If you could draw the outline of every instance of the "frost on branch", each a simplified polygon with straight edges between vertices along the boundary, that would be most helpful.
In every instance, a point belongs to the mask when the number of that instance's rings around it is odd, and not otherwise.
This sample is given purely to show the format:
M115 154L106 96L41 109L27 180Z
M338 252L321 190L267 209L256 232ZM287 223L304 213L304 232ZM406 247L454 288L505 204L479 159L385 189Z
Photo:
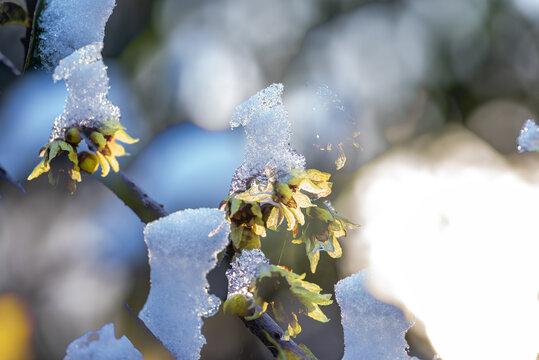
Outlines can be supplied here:
M232 268L226 271L226 275L228 279L229 286L228 287L228 298L229 298L236 294L240 294L248 298L253 298L253 294L249 290L252 280L260 275L259 269L261 264L269 264L269 260L265 256L259 248L251 250L243 250L241 256L231 263Z
M161 340L163 344L177 359L198 359L205 339L201 333L202 317L212 316L219 308L220 300L213 295L209 295L206 275L216 264L216 255L228 244L229 225L224 216L224 212L216 209L190 209L174 213L149 224L144 231L146 244L148 248L151 271L151 288L146 302L139 316L153 333Z
M232 129L242 125L245 130L247 141L243 163L235 172L231 185L231 193L246 191L250 179L265 175L266 167L276 171L278 176L286 175L293 169L303 170L305 166L305 161L304 157L291 148L289 143L291 134L288 114L282 102L283 84L273 84L265 89L260 91L238 107L230 123Z
M42 62L46 68L51 69L58 65L59 61L81 47L97 42L102 42L104 38L105 25L115 6L115 0L47 0L45 8L41 14L39 20L39 26L43 30L39 37L39 50Z
M51 132L50 141L63 138L66 130L72 126L98 128L110 121L118 123L120 119L120 109L107 99L109 88L109 80L106 67L103 62L101 53L103 46L103 42L96 42L79 49L60 61L53 74L53 81L65 80L68 93L63 114L56 118Z
M394 306L378 300L369 293L364 286L366 274L361 272L339 281L335 286L335 293L337 301L341 308L341 312L345 347L343 360L361 359L368 360L384 360L388 359L397 360L411 360L406 351L408 345L404 337L405 333L411 326L400 309Z
M533 120L529 119L524 124L520 132L517 142L517 150L521 153L528 151L539 151L539 128Z
M67 348L64 360L143 360L143 356L125 336L116 339L114 332L114 326L111 322L103 326L100 330L88 332L79 338L70 343Z

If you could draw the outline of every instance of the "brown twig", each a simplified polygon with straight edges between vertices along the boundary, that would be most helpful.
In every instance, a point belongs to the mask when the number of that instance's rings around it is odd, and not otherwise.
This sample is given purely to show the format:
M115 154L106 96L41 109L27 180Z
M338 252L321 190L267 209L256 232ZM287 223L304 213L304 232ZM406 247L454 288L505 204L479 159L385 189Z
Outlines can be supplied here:
M246 320L240 316L239 317L244 323L245 325L271 352L274 357L278 356L280 350L288 351L294 353L298 359L310 360L310 357L306 355L304 351L291 339L286 340L284 332L274 320L265 312L262 313L262 308L250 300L250 307L252 308L249 313L249 317L257 312L262 314L259 318L251 320Z
M136 214L143 223L148 223L164 216L168 215L168 213L163 206L151 198L139 187L133 182L121 171L117 173L111 173L106 177L95 176L106 186Z

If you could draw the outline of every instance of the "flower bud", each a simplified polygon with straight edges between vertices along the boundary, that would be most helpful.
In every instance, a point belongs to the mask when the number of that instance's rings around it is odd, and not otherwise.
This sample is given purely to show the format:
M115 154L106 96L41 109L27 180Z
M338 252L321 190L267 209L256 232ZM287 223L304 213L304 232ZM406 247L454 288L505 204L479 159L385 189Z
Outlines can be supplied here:
M65 139L68 143L76 145L81 142L82 139L81 139L78 128L72 127L65 133Z
M93 173L97 170L99 165L99 161L96 155L92 153L84 151L85 152L81 152L78 156L78 164L81 170L83 170L88 173L92 174Z
M277 191L280 198L280 202L282 202L286 203L291 200L292 194L292 190L287 183L278 183L277 187Z
M242 317L248 316L249 312L249 303L247 298L240 294L235 294L226 300L223 306L224 313L235 314Z
M106 140L103 134L97 131L93 131L90 135L89 137L92 142L96 145L97 145L98 149L101 150L105 148L106 144Z

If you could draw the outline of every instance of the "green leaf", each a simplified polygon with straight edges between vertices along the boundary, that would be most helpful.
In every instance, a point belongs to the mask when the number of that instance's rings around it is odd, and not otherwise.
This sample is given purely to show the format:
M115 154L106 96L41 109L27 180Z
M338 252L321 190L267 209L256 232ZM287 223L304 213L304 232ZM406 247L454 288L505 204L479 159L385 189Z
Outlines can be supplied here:
M89 137L92 142L96 145L97 145L99 150L103 150L105 147L107 143L106 139L105 139L103 134L97 131L93 131L90 135Z
M78 169L78 157L72 146L66 142L62 141L57 141L60 148L60 149L68 152L68 157L75 165L75 169L79 170Z
M309 252L307 252L307 256L309 260L310 264L310 268L312 273L315 273L320 256L320 252L318 251L317 251L313 253Z
M319 360L316 357L310 350L306 345L302 344L298 344L298 347L312 360Z
M329 241L332 246L332 251L327 251L329 256L333 258L340 258L342 255L342 249L338 241L336 236L332 236L330 240Z
M50 166L47 160L45 159L43 159L33 170L31 174L28 176L27 180L31 180L50 170Z
M241 244L243 237L243 233L244 227L231 224L231 231L230 236L234 246L237 250L241 248Z
M11 2L0 2L0 25L4 25L12 23L16 23L21 24L27 27L31 26L30 24L27 11L21 6L15 3Z
M234 216L234 214L236 214L239 209L241 204L242 204L242 201L234 197L232 197L230 201L230 217Z
M257 218L262 219L263 215L262 214L260 206L257 202L252 202L251 205L251 211Z
M331 294L320 294L322 289L317 285L303 280L306 274L299 275L290 271L283 267L275 265L268 265L260 270L260 274L256 280L254 288L255 301L259 302L270 302L272 306L272 310L276 320L287 324L287 335L294 336L298 334L301 328L297 322L297 314L304 313L314 319L323 322L330 321L320 309L319 305L328 305L332 303ZM278 302L274 301L275 295L268 291L268 287L274 291L278 289L279 293L279 299L285 299L290 306L284 307L281 301Z

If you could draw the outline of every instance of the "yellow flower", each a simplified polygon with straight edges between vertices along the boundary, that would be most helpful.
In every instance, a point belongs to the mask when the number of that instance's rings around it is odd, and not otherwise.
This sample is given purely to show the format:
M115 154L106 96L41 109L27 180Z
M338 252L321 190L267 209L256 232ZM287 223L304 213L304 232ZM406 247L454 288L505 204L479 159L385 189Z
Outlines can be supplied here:
M101 166L103 177L107 176L111 168L116 172L120 170L116 157L128 155L125 151L124 147L115 141L131 144L139 140L131 138L117 121L109 121L96 128L90 128L85 126L77 127L75 126L65 130L62 138L52 140L41 149L40 156L44 158L34 169L28 177L29 181L51 170L51 162L66 152L68 157L72 164L69 168L58 170L61 172L68 172L73 186L75 182L81 182L81 169L86 172L91 173L95 172L98 168L97 163ZM93 154L86 151L82 151L77 154L77 149L83 138ZM58 183L58 175L49 173L49 181L53 184ZM81 163L79 167L79 158Z
M265 308L269 305L274 316L277 321L287 325L285 335L294 337L302 331L298 321L298 314L304 314L320 322L328 322L329 320L321 310L319 306L328 305L332 304L331 294L320 294L322 289L317 285L303 280L306 274L299 275L292 272L282 266L272 265L262 266L259 276L256 279L253 287L254 297L257 304Z
M293 238L292 242L296 244L304 243L311 267L311 271L315 272L319 259L321 250L326 251L332 258L338 258L343 254L337 239L346 235L346 228L353 228L357 226L337 214L331 206L321 207L316 201L331 194L332 184L329 180L331 175L314 169L294 170L287 177L277 180L271 175L271 171L267 170L265 178L254 180L250 188L246 192L232 194L223 201L221 209L226 211L227 217L231 224L231 238L237 251L260 247L260 237L266 237L265 228L276 231L286 218L287 230L292 232Z

